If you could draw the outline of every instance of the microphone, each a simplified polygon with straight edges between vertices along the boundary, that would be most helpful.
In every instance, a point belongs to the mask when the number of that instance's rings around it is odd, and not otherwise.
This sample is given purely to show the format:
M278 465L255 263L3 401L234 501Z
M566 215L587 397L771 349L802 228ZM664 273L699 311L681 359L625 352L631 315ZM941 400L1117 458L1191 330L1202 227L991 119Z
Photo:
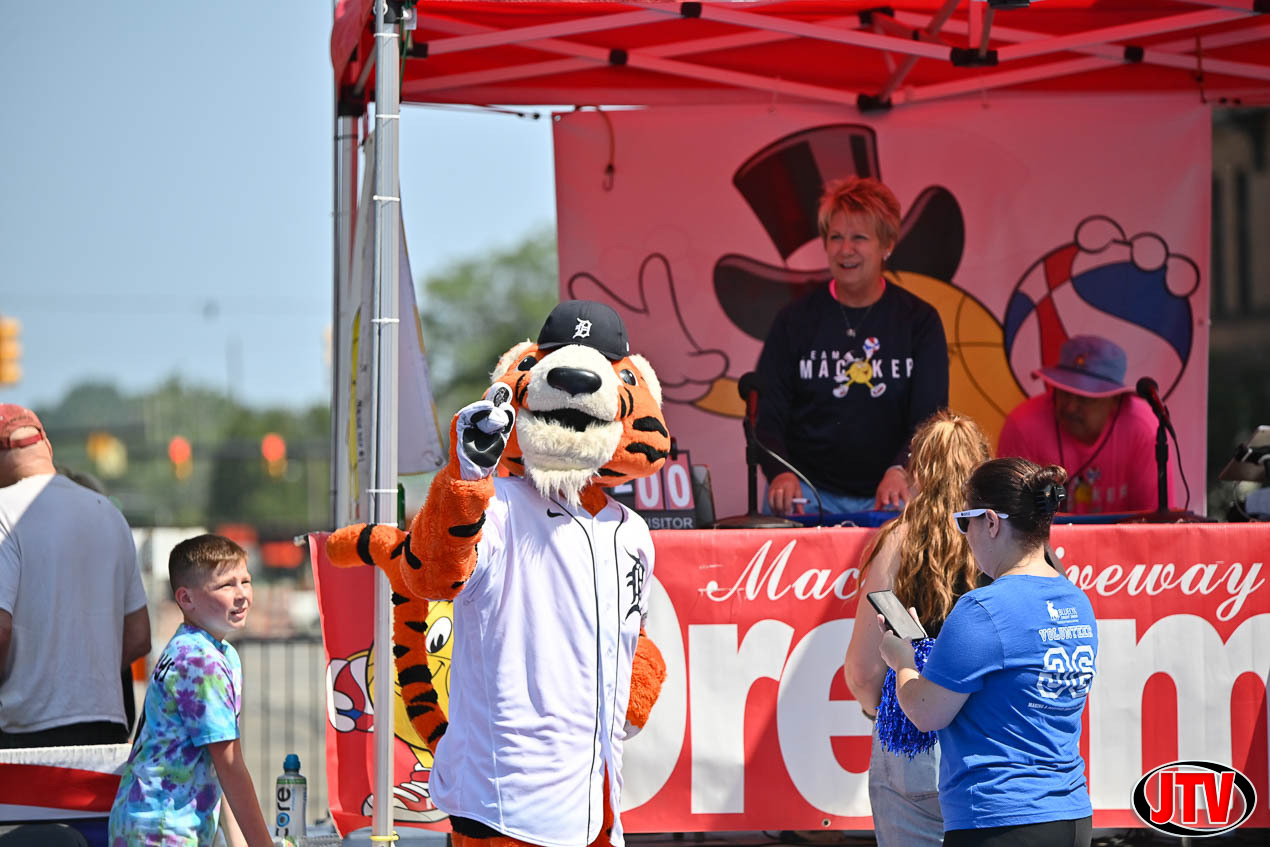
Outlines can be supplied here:
M755 372L751 371L743 375L737 382L738 393L745 403L746 411L743 426L746 447L745 454L747 477L747 510L746 514L724 518L715 522L713 528L744 528L749 529L797 526L795 522L776 516L760 514L758 507L758 489L757 476L762 446L755 433L760 389L763 379ZM789 464L777 456L783 464Z
M752 427L756 426L761 379L757 372L751 371L741 376L738 382L738 392L746 407L746 419Z
M1175 439L1177 437L1172 425L1169 413L1159 395L1158 385L1153 378L1144 376L1139 379L1136 384L1136 394L1148 402L1153 412Z

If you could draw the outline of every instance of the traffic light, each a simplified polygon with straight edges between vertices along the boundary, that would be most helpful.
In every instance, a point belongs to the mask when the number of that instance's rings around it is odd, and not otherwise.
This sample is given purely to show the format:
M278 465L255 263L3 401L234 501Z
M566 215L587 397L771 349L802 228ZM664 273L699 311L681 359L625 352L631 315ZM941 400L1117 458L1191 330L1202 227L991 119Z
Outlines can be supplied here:
M174 474L178 480L185 480L192 474L192 447L187 439L178 435L171 439L168 446L168 455L173 467Z
M86 454L94 463L98 472L103 478L112 479L120 477L127 471L127 448L120 439L109 433L101 431L94 431L88 436L85 446Z
M279 434L270 432L263 437L261 443L261 454L265 461L267 473L274 478L281 477L286 471L286 442Z
M21 380L21 347L20 340L21 324L16 318L0 316L0 385L10 385L15 384Z

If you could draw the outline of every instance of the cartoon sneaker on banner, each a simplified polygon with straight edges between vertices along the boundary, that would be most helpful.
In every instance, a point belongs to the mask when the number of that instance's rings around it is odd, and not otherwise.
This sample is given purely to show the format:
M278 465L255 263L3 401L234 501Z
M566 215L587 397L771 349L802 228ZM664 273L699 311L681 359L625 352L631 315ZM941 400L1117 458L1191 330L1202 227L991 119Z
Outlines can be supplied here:
M1060 348L1078 326L1080 334L1091 334L1113 339L1127 352L1129 378L1154 377L1165 398L1173 390L1185 369L1192 350L1194 318L1189 298L1201 284L1198 267L1191 258L1171 252L1165 240L1155 233L1140 233L1129 238L1119 223L1104 215L1091 215L1077 224L1073 240L1048 252L1026 270L1012 292L1004 318L1005 344L1014 377L1033 395L1043 390L1039 379L1032 377L1033 370L1058 361Z

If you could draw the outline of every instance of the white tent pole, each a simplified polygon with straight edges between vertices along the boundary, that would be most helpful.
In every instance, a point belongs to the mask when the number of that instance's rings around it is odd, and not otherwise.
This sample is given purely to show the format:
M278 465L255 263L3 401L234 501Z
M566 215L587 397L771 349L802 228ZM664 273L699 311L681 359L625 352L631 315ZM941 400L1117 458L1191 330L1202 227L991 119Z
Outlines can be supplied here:
M350 364L341 347L343 329L341 317L345 294L351 292L350 278L353 235L357 209L357 149L358 121L356 116L341 115L338 100L336 106L334 149L334 205L333 226L334 234L333 266L334 289L330 345L331 355L331 501L329 515L331 527L345 526L352 521L350 482L347 472L348 462L348 442L340 437L341 421L347 420L351 391Z
M400 41L397 28L403 12L401 0L375 0L375 53L376 57L374 226L376 238L373 267L371 403L373 410L369 497L369 523L397 525L397 436L398 300L400 201L398 194L398 157ZM374 644L379 671L374 682L376 713L374 723L374 799L372 830L375 836L386 837L392 834L393 676L392 672L391 590L386 576L376 568L374 600Z

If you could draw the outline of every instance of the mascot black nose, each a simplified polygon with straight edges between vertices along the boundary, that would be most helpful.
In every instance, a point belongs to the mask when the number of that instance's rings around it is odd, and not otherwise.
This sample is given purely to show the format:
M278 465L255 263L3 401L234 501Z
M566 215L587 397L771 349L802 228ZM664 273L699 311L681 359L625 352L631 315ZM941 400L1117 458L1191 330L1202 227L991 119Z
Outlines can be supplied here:
M595 392L601 387L602 383L600 376L592 371L584 369L567 367L557 367L550 370L547 375L547 381L550 386L572 395L587 394Z

